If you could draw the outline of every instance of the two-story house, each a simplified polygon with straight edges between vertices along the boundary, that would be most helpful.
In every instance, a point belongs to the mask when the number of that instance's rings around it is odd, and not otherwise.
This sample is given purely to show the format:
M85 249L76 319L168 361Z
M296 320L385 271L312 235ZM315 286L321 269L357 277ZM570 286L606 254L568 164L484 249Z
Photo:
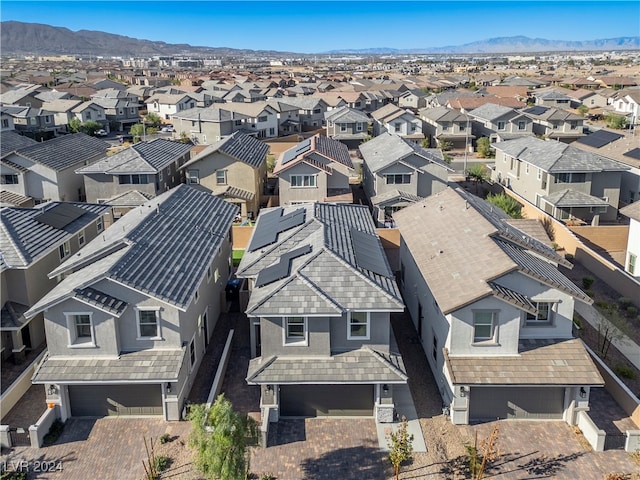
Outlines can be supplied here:
M278 99L270 99L266 103L275 110L278 124L278 136L283 136L301 132L301 125L298 107L286 103Z
M159 137L147 142L139 142L114 154L101 158L94 162L75 171L78 176L84 183L88 201L96 203L108 203L111 198L133 190L138 191L152 197L168 190L184 182L184 173L180 168L188 161L193 144L189 143L176 142Z
M494 180L504 184L523 199L543 210L557 219L564 221L578 221L590 223L597 217L599 221L614 221L617 216L620 193L621 176L629 167L606 157L555 141L546 141L531 136L492 145L496 152Z
M129 98L109 98L93 96L91 101L96 104L104 110L106 118L110 126L110 130L115 131L123 131L135 124L140 123L141 119L139 115L139 104L135 101Z
M235 114L245 115L244 116L240 130L247 134L256 136L258 138L273 138L278 136L278 118L277 111L265 101L257 101L248 103L226 103L219 107Z
M539 92L532 91L531 95L534 99L536 105L548 107L553 107L561 109L569 109L573 98L568 95L553 89Z
M320 129L324 124L324 113L329 110L329 105L322 98L306 95L308 96L288 97L282 99L282 103L285 103L297 107L299 119L301 123L301 131L310 131Z
M14 129L20 133L28 136L38 141L42 141L52 138L56 135L56 128L53 113L39 107L19 106L11 106L2 106L3 114L11 117ZM5 125L9 126L9 120L7 120Z
M440 191L448 186L448 172L453 171L445 162L440 149L426 149L397 135L386 132L361 145L359 149L363 159L362 181L365 193L371 202L374 210L374 216L380 226L392 223L395 212L411 203Z
M237 131L242 131L249 134L244 127L246 121L250 118L249 116L222 108L202 108L197 107L170 116L174 126L174 136L186 136L193 142L197 144L209 144L221 140L224 136L228 136Z
M371 113L373 124L373 135L377 136L387 132L392 134L396 134L413 141L418 142L424 138L422 130L422 120L410 111L402 109L390 103Z
M327 129L326 135L345 144L350 149L356 149L369 135L369 128L370 120L368 116L361 111L344 106L329 111L325 113L325 121Z
M25 208L5 207L0 210L2 225L0 232L0 284L2 304L1 326L1 359L6 362L10 357L18 364L30 350L35 349L46 340L42 313L29 319L23 314L57 284L57 279L47 277L48 273L75 254L104 230L107 206L83 203L51 202L35 208Z
M273 173L278 176L278 191L281 205L286 205L314 201L325 201L351 203L353 198L349 182L349 178L354 172L353 164L347 147L343 143L321 135L316 134L282 153L277 159Z
M237 272L239 277L248 279L250 294L246 311L250 324L252 358L247 373L247 383L261 386L261 406L264 414L268 406L270 421L277 421L281 417L354 415L373 416L380 422L393 421L394 411L393 385L407 383L407 376L390 327L390 313L403 311L404 306L367 207L358 205L308 203L262 210Z
M23 147L8 154L2 158L3 189L27 197L31 197L38 203L49 201L85 201L86 195L82 178L76 175L75 170L104 156L109 146L106 142L82 133L77 133L54 138L46 141Z
M239 214L242 219L254 219L257 215L261 205L261 201L265 186L267 173L266 157L270 147L254 137L238 132L234 133L208 146L180 168L186 172L186 183L192 185L200 185L210 190L213 194L221 197L239 207Z
M538 136L543 136L548 138L566 143L570 143L584 136L583 129L584 117L571 112L551 107L537 106L532 106L521 111L533 120L533 133Z
M158 415L167 420L181 420L185 399L192 385L225 301L224 291L230 268L232 223L237 208L219 198L185 185L180 185L124 216L61 266L51 272L49 276L63 275L64 279L24 314L27 319L44 312L48 354L35 372L31 382L46 385L47 403L59 404L62 420L71 416Z
M526 115L512 108L492 103L485 103L485 104L468 112L469 117L472 119L472 131L476 138L484 137L488 137L492 143L499 142L524 136L533 136L533 120Z
M424 108L419 111L419 115L423 122L423 132L426 138L429 142L429 146L434 148L445 142L449 142L454 149L463 149L472 147L474 136L471 130L471 121L468 115L443 106L438 107Z
M558 270L558 264L570 267L569 263L548 246L509 224L510 218L503 212L482 200L459 189L446 189L398 212L395 218L401 234L400 260L401 264L400 286L445 406L454 425L501 419L561 419L575 426L578 411L588 411L590 388L603 386L604 382L580 339L572 337L574 301L593 302Z
M93 121L99 123L101 127L108 131L110 126L103 108L97 104L91 101L83 102L79 100L58 99L53 101L44 103L43 108L52 113L54 117L54 121L56 128L60 131L65 132L69 132L69 122L74 118L83 123L89 121Z
M167 120L171 118L172 115L183 111L192 109L197 107L197 99L186 93L157 93L148 98L145 102L148 113L156 113L162 118Z

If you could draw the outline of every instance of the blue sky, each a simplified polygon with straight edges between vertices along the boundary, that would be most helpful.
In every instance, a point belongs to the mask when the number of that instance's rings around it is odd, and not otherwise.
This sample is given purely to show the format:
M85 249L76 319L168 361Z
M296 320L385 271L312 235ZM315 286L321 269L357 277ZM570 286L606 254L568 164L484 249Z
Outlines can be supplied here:
M0 15L2 21L12 20L47 24L77 30L96 30L143 39L204 46L275 50L308 53L317 53L330 50L386 47L397 48L419 48L458 45L495 37L520 35L557 40L586 40L640 35L640 3L636 0L613 1L583 0L564 1L540 0L524 2L508 1L404 1L398 2L376 1L227 1L174 1L150 0L101 2L97 1L2 1Z

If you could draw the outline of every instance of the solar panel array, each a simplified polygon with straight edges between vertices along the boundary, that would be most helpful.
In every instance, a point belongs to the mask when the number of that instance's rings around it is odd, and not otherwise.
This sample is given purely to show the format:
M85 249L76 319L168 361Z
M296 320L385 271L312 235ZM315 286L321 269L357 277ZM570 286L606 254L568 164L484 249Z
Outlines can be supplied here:
M640 160L640 148L635 148L623 154L624 156L632 158L638 160Z
M527 113L533 115L540 115L544 113L549 109L548 107L538 106L534 106L524 110L524 113Z
M600 130L579 139L576 142L596 148L599 148L623 137L624 135L604 130Z
M298 144L296 147L291 149L284 152L282 160L283 165L294 159L300 155L300 154L305 153L310 150L311 146L311 139L308 139Z
M291 261L296 258L310 253L312 249L311 245L306 245L290 251L280 257L278 262L260 271L256 279L255 286L256 288L269 284L287 277L290 275Z
M251 252L276 242L277 238L280 233L300 225L305 222L305 214L306 210L302 207L282 216L283 208L278 208L260 215L258 225L253 235L247 251Z
M74 205L61 203L35 217L34 220L40 223L45 224L57 229L61 229L80 217L86 213L87 211Z
M351 228L351 237L357 266L365 269L385 277L391 277L391 273L387 265L384 261L384 257L380 253L380 246L377 236L354 228Z

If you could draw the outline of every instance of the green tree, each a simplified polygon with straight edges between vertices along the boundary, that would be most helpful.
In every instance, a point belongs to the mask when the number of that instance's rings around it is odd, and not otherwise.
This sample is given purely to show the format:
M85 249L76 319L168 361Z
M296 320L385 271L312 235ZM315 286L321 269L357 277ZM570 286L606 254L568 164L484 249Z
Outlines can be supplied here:
M438 140L438 148L442 150L443 151L449 151L453 149L453 144L451 141L443 140Z
M477 153L480 158L492 158L494 155L494 153L491 149L490 144L490 139L487 137L482 137L477 140Z
M274 155L272 154L268 154L266 158L267 171L268 173L272 173L275 167L276 159Z
M143 120L145 124L145 125L158 128L161 125L162 121L161 117L156 113L152 112L146 115Z
M589 111L589 107L585 105L580 105L577 109L577 110L581 116L585 117Z
M408 423L406 417L403 417L400 425L397 431L389 433L388 445L390 450L389 455L389 459L394 468L395 476L396 480L399 479L400 468L403 462L409 461L412 457L413 449L412 441L413 443L414 436L407 431Z
M478 193L479 184L480 184L488 180L490 176L488 170L485 165L481 164L474 164L469 168L467 169L466 174L475 184L476 194Z
M145 134L146 133L145 128L142 124L134 124L130 129L130 133L133 137L135 143L141 140Z
M96 131L102 128L101 124L95 121L91 120L87 120L87 121L83 123L81 127L81 131L89 135L95 135Z
M622 129L626 128L627 124L627 120L624 116L612 113L608 113L605 117L606 126L613 129Z
M246 478L249 462L247 446L249 437L255 439L257 434L256 422L249 417L235 412L231 403L221 393L209 409L204 405L195 405L190 408L189 419L192 424L192 431L189 443L196 451L195 456L195 464L208 480L242 480Z
M504 193L500 193L495 195L490 193L487 197L486 200L490 203L500 208L507 213L510 217L518 219L523 218L521 210L523 206L512 197Z
M72 133L77 133L81 131L82 123L79 119L74 117L69 121L68 128Z

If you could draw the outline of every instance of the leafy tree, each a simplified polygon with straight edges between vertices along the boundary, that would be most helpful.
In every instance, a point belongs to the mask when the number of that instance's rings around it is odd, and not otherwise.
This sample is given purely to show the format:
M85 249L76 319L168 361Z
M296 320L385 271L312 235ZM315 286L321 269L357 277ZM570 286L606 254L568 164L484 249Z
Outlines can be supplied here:
M272 173L275 167L276 159L274 155L272 154L268 154L266 160L267 169L268 173Z
M486 200L490 203L500 208L507 213L510 217L518 219L523 218L521 211L522 205L518 202L512 197L504 193L494 195L490 193L487 197Z
M627 121L626 117L612 113L610 113L605 116L605 120L607 127L614 129L624 129L627 125Z
M481 137L477 142L477 153L480 158L491 158L494 156L494 152L491 150L490 143L490 139L487 137Z
M423 138L421 142L421 147L424 148L429 148L430 146L430 139L428 138Z
M580 105L577 109L577 110L581 116L585 117L589 111L589 107L588 107L585 105Z
M453 149L453 144L451 141L443 140L439 140L438 143L438 148L442 150L443 151L449 151Z
M81 127L81 131L89 135L95 135L96 131L102 128L101 124L95 121L91 120L87 120L87 121L83 123Z
M147 114L144 118L144 123L149 126L154 127L158 127L161 125L162 121L161 117L156 113L152 112Z
M403 462L409 461L412 457L413 449L412 441L413 443L414 436L407 431L408 423L406 417L403 416L402 421L397 431L389 433L388 445L390 449L389 456L390 461L394 468L396 480L399 479L400 468Z
M134 124L130 129L130 133L134 138L134 142L140 141L145 133L145 127L141 124Z
M482 164L474 164L469 168L467 169L466 174L474 183L476 188L476 195L478 192L479 183L480 184L488 180L490 176L487 168Z
M235 412L231 403L221 394L209 409L204 405L192 405L188 418L192 423L192 431L189 443L196 450L195 464L208 480L245 480L249 462L247 450L248 438L256 438L257 430L255 421L249 417Z
M74 117L69 121L68 128L72 133L77 133L81 131L82 123L79 119Z

